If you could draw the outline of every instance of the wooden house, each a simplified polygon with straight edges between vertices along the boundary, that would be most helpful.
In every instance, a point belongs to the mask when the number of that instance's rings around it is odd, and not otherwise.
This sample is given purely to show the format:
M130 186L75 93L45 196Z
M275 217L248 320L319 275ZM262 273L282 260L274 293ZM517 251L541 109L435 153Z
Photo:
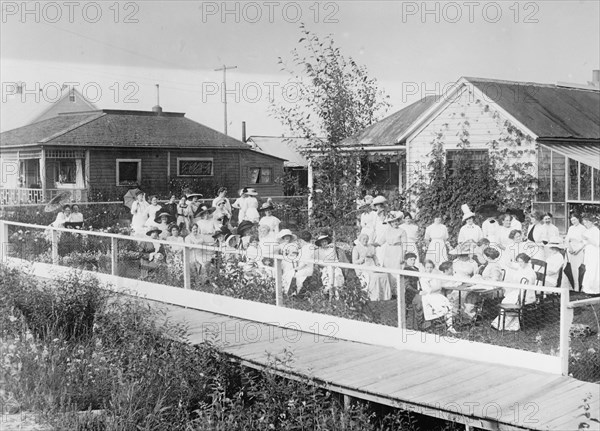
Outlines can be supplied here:
M149 193L165 196L170 193L172 180L200 182L213 192L220 184L233 189L252 186L262 195L282 195L282 187L279 180L283 174L283 159L253 150L249 145L187 118L181 113L163 112L159 106L150 111L102 110L65 113L0 134L1 166L2 181L0 191L0 203L44 202L63 190L71 191L75 199L81 201L117 198L134 186L140 186Z
M592 84L586 86L563 84L556 85L474 78L461 78L446 94L425 98L373 125L345 141L345 145L359 145L365 148L388 148L398 154L402 167L397 184L400 189L405 189L426 173L433 142L435 138L442 142L447 163L451 163L458 151L463 151L476 163L487 162L491 145L503 146L514 145L514 140L507 139L508 135L519 135L518 148L509 148L508 161L531 162L532 173L538 180L538 193L532 208L553 213L556 225L564 232L567 227L567 215L570 207L577 204L600 204L600 85L596 78Z

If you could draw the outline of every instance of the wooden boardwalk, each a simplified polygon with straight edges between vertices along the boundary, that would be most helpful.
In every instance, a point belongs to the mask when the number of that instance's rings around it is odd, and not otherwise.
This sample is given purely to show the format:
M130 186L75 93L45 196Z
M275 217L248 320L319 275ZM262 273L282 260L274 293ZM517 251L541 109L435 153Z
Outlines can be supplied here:
M227 353L239 359L244 365L259 369L275 364L269 355L281 356L286 349L293 354L292 364L276 366L277 373L293 379L312 379L322 387L347 395L465 424L471 427L495 430L577 430L584 419L581 405L588 392L594 395L591 406L592 416L600 410L600 385L579 381L571 378L523 369L433 354L366 344L326 337L327 327L321 334L304 332L203 311L150 301L158 307L164 307L170 320L187 324L192 344L199 344L209 337ZM590 423L592 429L598 429L598 424Z

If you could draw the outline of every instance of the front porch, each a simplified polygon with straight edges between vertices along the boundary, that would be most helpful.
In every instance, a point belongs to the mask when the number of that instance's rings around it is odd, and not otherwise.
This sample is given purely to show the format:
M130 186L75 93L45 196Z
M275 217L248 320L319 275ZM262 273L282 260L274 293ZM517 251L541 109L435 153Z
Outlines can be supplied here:
M13 205L45 203L60 193L67 191L71 193L73 202L84 202L88 200L88 190L89 154L87 150L64 149L49 149L42 148L13 151L3 151L1 159L2 182L0 184L0 205Z

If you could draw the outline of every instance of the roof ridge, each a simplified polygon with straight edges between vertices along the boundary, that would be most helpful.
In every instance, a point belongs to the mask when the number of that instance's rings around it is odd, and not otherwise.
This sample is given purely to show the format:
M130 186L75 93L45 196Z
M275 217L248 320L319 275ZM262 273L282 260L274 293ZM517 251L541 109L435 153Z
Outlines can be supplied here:
M98 113L95 117L89 118L83 120L70 126L65 129L60 131L49 137L43 139L38 143L47 143L78 128L90 123L106 115L106 113Z
M591 88L581 88L561 85L556 84L534 82L528 81L517 81L497 79L487 78L472 77L468 77L464 76L463 79L469 82L474 84L476 82L487 83L485 82L491 83L506 84L526 86L533 86L549 88L562 89L584 91L598 91L597 89Z

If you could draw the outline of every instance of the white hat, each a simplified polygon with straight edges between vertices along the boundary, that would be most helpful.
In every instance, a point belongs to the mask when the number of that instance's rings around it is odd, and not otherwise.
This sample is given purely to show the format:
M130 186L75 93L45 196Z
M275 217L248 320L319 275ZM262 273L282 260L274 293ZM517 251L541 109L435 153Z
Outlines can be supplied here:
M254 188L244 188L239 191L239 195L248 194L246 195L254 196L258 195L258 194Z
M398 211L391 211L387 216L384 222L382 223L387 224L392 221L402 219L404 216L402 212Z
M469 208L467 204L464 204L460 206L463 213L462 222L463 220L463 222L472 217L475 217L475 215Z
M294 234L288 229L283 229L277 234L277 238L280 240L284 238L286 236L291 236L293 241L295 241L297 238L298 237Z
M563 241L560 237L552 237L549 241L545 246L551 248L567 249L566 248Z
M387 202L387 200L384 196L378 195L380 196L375 197L372 202L371 205L374 206L378 204L383 204Z

